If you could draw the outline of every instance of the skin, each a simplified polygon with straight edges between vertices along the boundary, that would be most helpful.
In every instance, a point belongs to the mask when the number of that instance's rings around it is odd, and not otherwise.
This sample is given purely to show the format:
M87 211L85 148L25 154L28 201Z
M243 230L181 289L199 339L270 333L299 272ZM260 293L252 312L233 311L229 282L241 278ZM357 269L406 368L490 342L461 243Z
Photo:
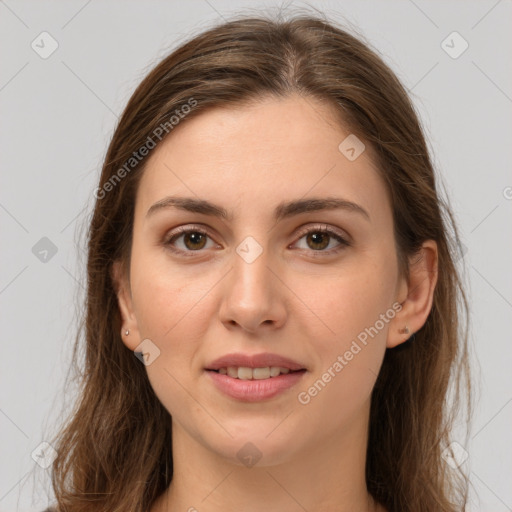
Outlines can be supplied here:
M133 351L143 339L151 339L161 353L146 369L154 391L172 417L174 477L170 486L154 504L150 512L243 510L248 511L384 511L368 495L364 476L370 397L385 352L411 337L399 331L406 325L412 334L423 326L430 312L437 275L437 248L434 241L424 242L420 258L411 259L411 275L408 283L399 273L393 234L392 212L385 185L374 166L370 146L354 161L349 161L337 147L351 133L338 124L326 104L294 95L284 99L264 98L247 106L211 109L180 123L152 153L137 191L130 267L125 271L120 261L113 265L123 323L123 342ZM213 359L231 352L255 353L270 352L292 358L308 368L300 384L265 402L247 403L228 397L214 387L204 369ZM397 302L403 306L306 406L298 401L298 393L308 390L366 328L372 325ZM363 206L371 218L341 209L307 212L274 223L272 210L283 201L338 196ZM147 216L148 208L169 195L205 199L225 208L233 217L229 220L168 207ZM330 227L352 242L348 247L327 236L327 248L299 230ZM166 244L177 226L193 227L198 224L209 232L205 240L182 235L172 242L181 255L172 252ZM258 242L264 252L249 265L235 250L248 235ZM262 456L252 468L244 465L236 453L250 441Z

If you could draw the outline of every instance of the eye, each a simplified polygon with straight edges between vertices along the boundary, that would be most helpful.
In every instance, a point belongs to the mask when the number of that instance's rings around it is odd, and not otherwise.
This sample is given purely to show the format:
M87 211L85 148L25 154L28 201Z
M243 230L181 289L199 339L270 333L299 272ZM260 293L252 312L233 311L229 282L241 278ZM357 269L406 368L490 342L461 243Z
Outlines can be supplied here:
M181 255L192 256L194 252L199 252L204 249L210 249L218 245L214 243L206 230L198 226L191 226L187 227L179 227L168 235L164 241L164 245L172 251ZM312 251L318 253L324 253L331 254L339 251L346 247L352 245L340 233L324 225L320 225L304 230L299 233L299 238L295 245L304 238L306 246L298 247L299 249Z
M210 238L211 245L208 245L209 234L204 229L197 227L179 227L167 237L164 243L168 248L174 252L185 253L195 252L210 248L216 245ZM175 243L181 239L182 239L179 243Z
M347 246L351 245L341 234L336 231L325 226L316 226L300 233L300 237L298 241L305 239L305 247L299 247L300 249L311 250L315 252L332 253L337 252ZM337 245L332 243L337 241Z

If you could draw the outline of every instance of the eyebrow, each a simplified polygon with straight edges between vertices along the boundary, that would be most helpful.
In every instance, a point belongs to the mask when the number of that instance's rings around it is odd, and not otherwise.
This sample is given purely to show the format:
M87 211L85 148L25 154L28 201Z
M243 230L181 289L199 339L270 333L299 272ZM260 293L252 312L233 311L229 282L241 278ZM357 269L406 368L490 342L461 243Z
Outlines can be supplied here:
M281 203L274 209L274 221L276 222L297 215L304 213L326 210L340 209L359 214L368 221L371 221L370 216L366 210L361 206L353 202L337 197L329 197L325 198L310 198ZM227 210L206 200L189 197L169 196L158 201L151 206L146 213L146 218L161 210L169 208L174 208L190 212L202 214L216 217L230 221L232 217Z

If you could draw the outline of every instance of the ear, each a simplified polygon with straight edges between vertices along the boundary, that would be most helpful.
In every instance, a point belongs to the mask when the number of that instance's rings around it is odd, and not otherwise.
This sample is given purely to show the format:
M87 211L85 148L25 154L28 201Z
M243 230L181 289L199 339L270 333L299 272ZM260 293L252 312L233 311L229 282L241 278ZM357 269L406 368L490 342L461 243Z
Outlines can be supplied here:
M122 320L121 337L124 344L132 351L140 344L140 336L137 321L134 313L129 278L125 265L120 261L115 261L111 268L111 276L117 296L118 304Z
M433 240L426 240L420 249L409 261L410 274L408 282L404 277L400 283L397 300L402 305L402 309L396 314L390 325L386 344L387 348L392 348L408 340L413 334L421 329L425 323L431 310L434 292L438 276L438 256L437 243ZM403 332L407 326L409 332Z

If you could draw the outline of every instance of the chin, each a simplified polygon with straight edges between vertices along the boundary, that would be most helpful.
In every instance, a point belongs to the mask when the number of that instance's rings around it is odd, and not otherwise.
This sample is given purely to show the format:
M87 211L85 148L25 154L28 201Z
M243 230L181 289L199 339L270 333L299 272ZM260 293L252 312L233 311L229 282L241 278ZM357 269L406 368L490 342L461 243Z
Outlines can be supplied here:
M208 448L233 464L249 467L273 466L285 463L290 460L301 444L297 434L293 434L290 430L283 429L283 431L278 433L276 427L280 423L274 419L272 423L254 421L251 425L246 425L242 434L240 430L235 430L236 434L232 438L227 434L221 437L217 436L213 439L204 439Z

